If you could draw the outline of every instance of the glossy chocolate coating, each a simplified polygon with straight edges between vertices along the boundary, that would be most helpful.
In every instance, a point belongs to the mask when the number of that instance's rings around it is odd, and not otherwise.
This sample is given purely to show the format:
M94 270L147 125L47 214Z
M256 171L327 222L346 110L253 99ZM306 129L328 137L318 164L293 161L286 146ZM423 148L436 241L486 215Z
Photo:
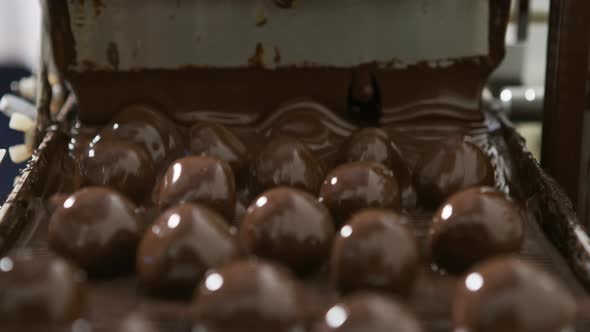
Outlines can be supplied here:
M421 202L428 207L435 208L451 195L456 192L474 186L494 186L494 171L489 159L478 146L461 136L451 136L424 154L417 164L414 176L414 180Z
M560 332L572 324L576 309L576 304L569 291L546 272L515 257L508 256L493 259L477 265L469 272L457 288L453 308L453 321L456 328L462 328L467 331L490 332Z
M343 162L366 161L380 163L393 171L402 191L402 198L404 206L412 207L415 206L416 197L412 184L411 172L402 157L400 150L383 129L377 128L366 128L360 130L351 136L349 140L344 145L340 153L341 155L339 159Z
M136 144L126 141L113 139L105 140L98 134L89 146L81 161L81 172L84 184L96 186L108 186L121 192L137 201L140 201L147 197L154 183L155 173L154 165L149 156L145 151Z
M327 208L318 202L316 198L302 191L285 187L279 187L265 192L254 201L248 208L240 229L240 239L246 250L254 255L278 261L290 267L297 272L303 273L312 271L325 261L329 254L334 233L334 228L332 219Z
M371 207L380 208L392 208L396 209L400 207L401 197L399 186L397 181L392 171L380 164L372 162L365 162L361 161L348 163L337 167L328 174L321 187L319 196L321 201L329 208L334 219L337 224L342 224L354 213L362 209Z
M489 187L475 187L458 192L453 195L435 212L430 229L428 240L433 262L446 271L454 273L462 272L484 259L501 254L516 252L520 249L523 239L524 220L517 206L504 194Z
M200 123L191 127L189 134L189 146L191 153L198 155L210 156L224 161L228 163L232 169L238 183L245 183L245 179L249 174L249 152L246 146L229 130L223 126L211 123Z
M182 158L177 160L169 167L162 180L157 197L157 202L161 209L165 209L173 205L184 202L193 202L202 204L211 208L225 217L227 221L233 220L235 208L236 194L234 176L230 166L225 162L212 157L204 156L191 156Z
M295 282L287 272L269 263L252 261L239 261L224 266L207 274L205 278L197 289L195 303L195 314L196 322L193 330L213 332L235 332L242 331L273 332L289 332L302 331L302 312Z
M29 251L18 251L13 254L0 259L0 322L18 322L22 328L29 323L69 322L82 316L86 302L85 278L84 274L61 259L52 257L34 258Z
M417 242L410 229L405 225L405 221L400 215L386 210L374 209L367 209L352 216L348 222L340 230L334 241L331 255L330 268L332 279L341 290L348 291L367 288L387 291L406 296L410 291L419 268L419 256Z
M86 187L74 193L60 206L52 214L49 225L48 238L50 248L65 258L94 275L110 275L122 271L132 270L136 247L140 239L141 223L134 211L135 207L129 200L120 194L110 189L102 187Z
M353 134L343 147L341 159L343 162L366 161L380 163L396 172L396 177L398 174L398 170L408 169L403 162L401 155L398 148L393 143L386 132L382 129L378 128L365 128Z
M302 143L292 138L280 137L272 139L256 157L253 167L254 193L259 193L277 186L288 186L300 189L313 194L317 193L323 179L324 174L320 163L314 156L310 150Z
M238 241L231 234L227 223L220 215L205 207L190 203L186 203L170 208L157 218L151 227L147 229L140 244L137 255L136 269L141 284L152 291L169 294L190 294L206 271L209 269L225 263L238 256L239 252Z
M322 320L313 330L313 332L363 332L367 331L376 332L388 332L392 331L415 332L421 332L422 328L414 315L409 312L405 307L387 297L374 293L358 293L343 299L327 310Z
M113 138L135 143L144 149L148 154L157 168L161 167L167 160L172 160L180 155L184 149L182 136L179 128L161 112L149 106L140 104L135 104L126 107L114 117L112 121L101 130L100 134L104 139L109 140Z
M55 194L54 194L47 200L46 204L46 208L49 215L51 215L55 210L57 208L62 205L65 201L70 195L62 193L57 193Z

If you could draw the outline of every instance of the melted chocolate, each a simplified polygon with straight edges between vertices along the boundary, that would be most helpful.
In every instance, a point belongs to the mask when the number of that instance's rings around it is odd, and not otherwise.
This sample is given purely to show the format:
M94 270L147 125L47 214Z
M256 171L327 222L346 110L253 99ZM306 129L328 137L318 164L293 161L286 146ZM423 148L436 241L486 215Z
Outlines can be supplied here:
M370 209L354 214L347 224L343 226L334 241L330 264L330 271L333 279L340 289L347 291L368 288L388 291L403 295L409 294L418 271L419 263L418 245L414 236L405 224L405 220L398 214L384 210Z
M407 310L403 305L376 293L359 293L343 299L326 311L322 321L311 331L316 332L363 332L367 331L374 332L388 332L392 331L415 332L423 331L416 317Z
M282 137L278 138L272 138L271 142L258 154L254 163L252 178L254 182L253 186L256 193L260 193L273 187L278 186L288 186L300 189L313 194L317 193L323 179L324 175L321 165L308 148L304 144L294 139Z
M503 257L488 261L474 267L472 271L468 273L457 289L453 309L453 321L456 329L462 329L467 331L490 332L558 332L563 331L572 324L576 308L574 300L568 292L547 273L514 257Z
M139 145L147 152L158 169L163 166L165 162L177 158L184 150L182 135L180 133L180 127L176 126L173 122L160 112L150 106L139 104L133 104L126 107L119 113L115 115L112 121L101 130L100 134L103 139L108 140L111 138L115 138L132 142Z
M347 108L348 112L348 116L352 122L358 123L362 125L373 125L378 124L382 113L381 94L379 86L374 76L370 71L360 69L353 72L352 78L350 83Z
M311 272L326 260L330 251L334 228L331 217L327 208L318 202L316 198L304 192L290 188L282 187L267 191L257 198L248 208L240 229L240 237L242 243L248 252L258 256L278 261L301 273Z
M221 216L209 209L195 204L182 204L169 209L159 216L144 235L138 250L136 268L141 284L151 290L163 294L176 294L185 295L190 293L207 270L225 263L238 256L239 252L238 242L232 235L226 221Z
M337 224L342 224L354 213L362 209L371 207L382 208L399 208L401 204L401 196L398 183L392 171L380 164L371 162L352 162L340 166L333 170L328 174L321 187L319 195L321 200L330 210Z
M202 204L211 208L224 216L228 222L232 221L234 217L236 198L234 175L229 165L225 162L211 157L203 156L191 156L176 160L168 169L163 178L158 190L157 199L157 203L162 210L175 204L183 202L193 202Z
M189 145L190 151L194 154L214 157L228 163L232 169L238 183L238 187L241 187L248 175L250 158L248 149L233 133L223 126L210 123L200 123L191 127L189 134Z
M85 275L61 259L48 257L34 259L32 254L27 251L18 251L13 254L0 259L0 321L4 323L17 323L22 328L30 324L69 322L81 317L85 308L86 301L85 282Z
M474 186L494 186L494 171L488 158L478 146L461 136L451 136L422 156L415 169L414 180L421 202L428 207L436 207L440 204L449 196L458 191Z
M72 194L62 205L55 209L49 224L48 239L50 247L57 253L93 275L108 275L122 271L128 271L132 269L136 247L139 241L141 229L140 221L135 213L133 204L122 195L110 189L99 187L87 187Z
M290 275L281 269L267 263L250 261L239 261L222 267L209 273L197 289L194 309L196 322L193 330L213 332L232 332L245 331L268 332L293 332L303 330L302 310L296 288L295 282Z
M453 273L463 272L471 266L488 258L497 255L516 252L520 249L523 239L524 220L517 206L504 194L488 187L475 187L454 194L435 212L429 233L429 245L433 262L443 269Z
M109 186L123 193L137 201L143 201L151 190L154 183L155 173L154 165L148 154L136 144L127 141L111 139L107 140L103 140L100 135L95 137L82 159L80 163L80 168L84 184L96 186Z

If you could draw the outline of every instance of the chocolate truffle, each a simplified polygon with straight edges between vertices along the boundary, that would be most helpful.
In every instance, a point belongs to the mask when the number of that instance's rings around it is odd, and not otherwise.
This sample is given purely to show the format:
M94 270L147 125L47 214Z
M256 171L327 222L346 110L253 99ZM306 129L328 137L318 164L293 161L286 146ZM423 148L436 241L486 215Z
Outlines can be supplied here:
M365 128L352 135L349 140L345 143L341 152L342 156L341 159L343 162L364 161L368 161L380 163L389 168L395 171L397 176L399 171L407 168L404 163L398 148L395 146L385 131L379 128Z
M108 186L125 194L137 201L140 201L147 197L154 183L155 173L155 168L148 154L136 144L121 140L104 140L98 134L91 143L81 161L80 166L84 184L96 186Z
M135 207L130 201L120 194L110 189L101 187L89 187L79 190L68 197L62 205L56 208L50 219L48 234L49 246L60 255L69 260L93 275L110 275L122 271L128 271L132 269L136 248L140 238L141 227L140 221L134 211Z
M469 272L457 288L453 308L453 320L456 330L487 332L560 332L571 326L576 310L576 303L568 291L547 273L528 263L522 261L515 257L499 257L477 265Z
M452 273L462 272L479 262L487 258L504 253L516 252L520 249L523 238L524 221L518 207L504 194L489 187L475 187L458 192L451 196L434 214L429 233L428 241L433 262L440 268Z
M196 291L195 312L196 323L193 330L213 332L255 331L260 332L293 332L302 330L302 312L295 282L287 272L269 263L252 261L238 261L209 272Z
M449 196L458 191L474 186L494 186L494 171L489 159L478 146L462 136L451 136L425 153L417 164L414 175L414 180L421 203L430 208L435 208L439 205Z
M392 331L415 332L421 332L422 330L419 323L414 315L409 312L406 308L390 299L381 295L374 293L358 293L342 300L327 310L322 321L313 329L313 332L363 332L367 331L376 332L388 332Z
M85 280L84 274L61 259L52 257L34 258L29 251L18 251L12 255L0 258L0 321L18 323L20 327L29 323L70 322L82 316L86 301Z
M327 208L318 202L316 198L302 191L285 187L279 187L268 191L259 196L248 208L240 229L240 239L246 250L252 254L281 262L298 272L303 273L312 271L325 261L329 254L334 233L334 228L331 217Z
M398 183L392 171L380 164L372 162L361 162L348 163L337 167L328 174L321 187L319 196L321 201L329 208L337 224L341 224L345 221L354 213L362 209L371 207L382 208L400 208L401 197Z
M412 179L410 170L404 161L399 149L384 130L379 128L365 128L355 133L344 145L340 153L342 157L338 158L343 162L364 161L378 162L382 164L394 172L402 191L402 198L404 201L404 206L413 207L416 202L415 192L412 186Z
M189 139L190 151L194 154L214 157L220 160L227 162L233 170L237 182L242 183L249 174L249 153L246 147L233 133L223 126L209 123L199 123L190 128Z
M139 247L137 256L136 269L141 284L153 292L179 295L190 293L207 270L225 263L238 256L239 252L239 246L237 241L230 233L229 227L220 215L205 207L187 203L170 208L157 218L153 224L146 232Z
M308 148L302 143L294 139L283 137L273 138L269 144L258 154L255 161L253 170L254 188L255 193L260 193L273 187L280 186L287 186L297 188L313 194L317 193L324 176L321 165Z
M367 209L352 216L348 223L342 227L333 244L330 263L330 271L333 280L341 290L349 291L366 288L387 291L406 296L410 291L419 268L419 255L416 239L401 216L393 212L377 209Z
M183 139L179 128L168 118L161 112L150 106L139 104L135 104L126 107L118 113L110 123L101 130L100 135L106 140L113 138L134 143L141 147L146 151L157 168L162 167L166 160L172 160L178 157L184 150L183 143Z
M212 157L204 156L192 156L182 158L177 160L169 167L162 180L157 197L157 202L161 209L164 209L181 202L193 202L205 205L221 214L229 221L233 220L235 208L236 195L235 188L234 176L229 165L225 162Z

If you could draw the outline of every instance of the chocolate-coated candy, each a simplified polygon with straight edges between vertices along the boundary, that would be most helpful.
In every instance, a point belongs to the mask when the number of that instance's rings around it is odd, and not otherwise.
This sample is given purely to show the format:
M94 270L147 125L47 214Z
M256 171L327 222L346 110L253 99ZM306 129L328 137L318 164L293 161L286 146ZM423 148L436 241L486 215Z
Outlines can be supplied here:
M246 250L258 256L276 260L287 265L296 271L303 273L311 271L323 262L328 257L334 232L334 228L331 217L327 208L318 202L316 198L302 191L285 187L279 187L268 191L259 196L248 208L240 229L240 239Z
M489 159L478 146L461 136L452 136L435 146L418 161L414 175L414 182L417 188L420 199L424 205L435 208L449 196L458 191L474 186L494 186L494 171Z
M367 331L376 332L388 332L392 331L415 332L421 332L422 330L415 316L410 313L406 308L390 299L376 293L358 293L342 300L327 310L322 320L313 330L313 332L363 332Z
M419 268L419 258L417 242L414 236L405 224L404 218L393 212L377 209L368 209L355 214L340 230L334 241L330 263L330 271L333 279L340 289L347 291L366 288L382 290L407 295L410 291Z
M141 284L152 291L170 294L190 294L195 287L197 283L208 269L221 265L238 256L239 252L239 246L237 241L230 233L229 227L220 215L205 207L193 204L182 204L169 209L159 216L150 228L145 233L138 250L136 268Z
M213 332L236 332L240 331L275 332L293 332L302 330L302 312L295 282L287 272L268 263L251 261L239 261L224 266L207 274L196 292L195 309L196 323L193 330Z
M412 186L412 179L410 170L404 161L399 149L384 130L379 128L365 128L355 133L344 145L340 153L342 157L338 158L344 162L363 161L377 162L382 164L393 171L402 192L404 206L414 207L416 202L415 192Z
M253 175L254 177L254 189L256 193L260 193L273 187L278 186L288 186L300 189L313 194L317 193L323 179L323 171L321 165L308 148L302 143L296 140L289 138L281 137L279 138L273 138L271 142L258 154L254 163Z
M453 320L456 330L487 332L558 332L565 331L572 323L576 309L575 301L567 290L547 273L515 257L499 257L477 265L468 273L457 288L453 308Z
M200 123L191 127L189 134L189 142L190 150L193 154L210 156L226 162L230 165L238 182L242 183L248 175L249 152L246 147L233 133L223 126L209 123Z
M362 161L367 161L380 163L396 172L398 176L398 171L407 170L398 148L393 143L386 132L379 128L365 128L353 134L343 147L341 159L345 162Z
M86 187L72 194L62 205L55 209L49 224L48 239L50 247L60 255L92 274L103 275L110 275L120 271L128 271L132 269L136 248L140 238L141 228L139 219L134 211L135 207L130 201L120 194L110 189L101 187Z
M81 171L84 183L89 185L100 186L109 186L139 201L143 199L151 190L154 182L155 174L155 168L148 154L136 144L121 140L103 140L100 135L97 135L89 146L81 161Z
M164 164L166 160L172 160L180 155L184 149L183 144L183 139L178 127L168 118L161 112L150 106L139 104L135 104L125 107L122 111L116 115L112 121L101 130L100 134L105 140L109 140L113 138L130 142L135 143L146 151L151 158L154 164L158 168Z
M477 263L495 255L519 251L523 238L524 221L518 207L504 194L489 187L475 187L454 194L435 212L430 229L428 240L432 259L438 267L453 273L462 272Z
M371 207L380 208L400 208L401 198L400 191L398 183L392 171L380 164L372 162L352 162L340 166L333 170L328 174L321 187L319 196L321 201L329 208L337 224L341 224L345 221L354 213L362 209Z
M29 251L18 251L12 255L0 258L0 322L11 322L18 323L22 327L31 324L55 322L69 322L81 316L85 308L86 299L85 280L84 274L61 259L50 257L34 258Z
M235 208L236 197L234 175L229 165L225 162L212 157L204 156L192 156L182 158L177 160L169 167L162 180L157 197L160 208L164 209L176 204L183 202L193 202L202 204L211 208L222 215L229 221L233 220Z

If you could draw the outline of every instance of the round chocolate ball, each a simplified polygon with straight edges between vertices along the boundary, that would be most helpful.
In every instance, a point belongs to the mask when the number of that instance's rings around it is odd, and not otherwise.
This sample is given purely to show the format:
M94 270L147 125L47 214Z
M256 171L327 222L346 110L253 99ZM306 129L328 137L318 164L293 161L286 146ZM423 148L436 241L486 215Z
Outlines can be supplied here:
M493 259L477 265L469 272L457 288L453 306L453 322L456 330L487 332L560 332L571 326L576 312L576 304L569 291L544 271L515 257L508 256Z
M318 202L316 198L300 190L284 187L279 187L265 192L254 201L248 208L240 229L240 236L241 242L247 251L255 255L284 263L295 271L301 273L311 272L325 261L329 254L334 233L334 228L331 217L327 208Z
M155 168L148 154L136 144L121 140L104 140L98 135L93 139L81 161L80 166L84 184L95 186L108 186L121 192L137 201L141 201L148 196L154 183L155 173Z
M411 173L407 165L403 159L400 150L383 129L377 128L366 128L360 130L350 137L350 138L344 145L340 153L342 157L338 158L343 162L366 161L380 163L393 171L402 192L402 199L404 206L410 207L414 207L416 203L416 196L414 188L412 186L412 178Z
M234 176L229 165L225 162L212 157L204 156L191 156L176 160L168 169L161 182L157 198L157 202L161 209L165 209L179 203L186 202L200 203L212 209L221 214L229 221L233 220L235 210L236 194Z
M462 272L479 262L493 256L507 253L516 252L520 249L523 239L524 221L518 207L504 194L489 187L475 187L458 192L452 196L435 212L429 232L428 242L433 262L440 268L452 273L458 273Z
M352 135L349 140L345 143L341 152L341 160L344 162L363 161L367 161L380 163L389 168L395 171L397 176L399 172L404 171L409 173L407 167L403 161L400 151L394 144L384 130L377 128L364 128Z
M359 289L375 289L406 295L410 292L419 267L419 255L417 242L413 234L407 226L403 217L391 211L376 209L366 209L352 216L346 225L341 228L334 241L330 262L330 270L332 279L342 291L351 291Z
M249 152L245 145L228 129L219 125L208 123L200 123L191 127L189 134L189 141L190 151L194 154L214 157L220 160L227 162L233 170L237 182L241 183L245 183L245 178L249 176Z
M102 187L89 187L79 190L68 197L62 205L56 208L50 219L48 234L49 247L61 256L69 260L93 275L110 275L118 272L132 270L136 248L140 238L141 222L134 211L135 207L129 200L120 194L110 189Z
M361 161L348 163L337 167L328 174L321 187L319 196L321 201L329 208L336 223L341 224L347 220L354 213L362 209L371 207L376 208L392 208L396 209L400 207L401 197L399 186L397 181L392 171L381 164Z
M134 143L145 150L157 168L161 167L165 162L176 158L184 151L183 139L178 126L161 112L150 106L141 104L135 104L126 107L114 117L112 121L101 130L100 135L106 140L113 138Z
M196 323L193 330L213 332L230 331L242 331L249 328L258 332L294 332L303 330L302 311L296 285L289 273L269 263L252 261L238 261L209 272L197 289L195 304L195 313Z
M32 323L69 322L81 317L85 308L86 299L85 280L84 274L61 259L52 257L40 257L36 258L28 251L18 251L12 255L0 258L0 321L5 322L18 323L21 328Z
M139 247L136 262L136 270L141 284L150 290L158 293L175 294L190 294L206 271L211 268L226 263L239 255L239 248L238 241L232 235L226 221L218 214L207 208L194 204L186 203L170 208L158 217L150 228L145 233Z
M436 208L447 198L455 192L474 186L494 186L494 171L489 159L479 147L462 136L451 136L423 154L416 167L414 175L414 181L421 201L426 207Z
M375 293L358 293L342 300L327 310L322 320L313 330L313 332L362 332L366 331L377 332L404 331L402 332L421 332L422 330L418 321L414 315L406 308L399 303L395 302L389 298Z
M294 139L283 137L279 137L271 140L256 157L253 168L254 192L259 193L277 186L288 186L303 190L313 194L317 193L324 176L321 164L304 144Z

